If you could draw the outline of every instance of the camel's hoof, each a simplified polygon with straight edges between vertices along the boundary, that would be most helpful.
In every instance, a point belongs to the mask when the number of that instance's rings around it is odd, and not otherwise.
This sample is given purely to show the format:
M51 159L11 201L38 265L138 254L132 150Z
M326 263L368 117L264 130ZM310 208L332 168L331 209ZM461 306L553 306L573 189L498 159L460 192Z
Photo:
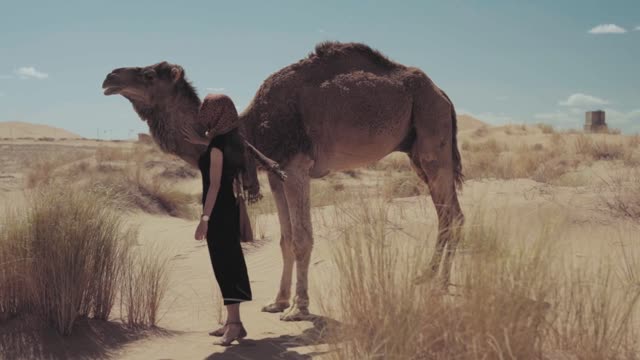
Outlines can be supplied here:
M280 319L283 321L302 321L311 319L312 317L307 308L298 308L294 306L286 313L282 315L281 315Z
M288 303L278 303L276 302L271 304L265 305L262 309L263 312L275 313L282 312L286 309L291 305L287 302Z

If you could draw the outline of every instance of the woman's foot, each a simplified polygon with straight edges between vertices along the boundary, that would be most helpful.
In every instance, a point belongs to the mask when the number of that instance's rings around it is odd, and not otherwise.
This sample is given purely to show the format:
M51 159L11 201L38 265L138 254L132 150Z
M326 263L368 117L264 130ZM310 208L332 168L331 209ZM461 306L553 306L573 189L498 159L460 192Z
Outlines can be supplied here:
M242 339L247 336L247 332L241 322L229 322L225 325L226 329L220 340L214 342L214 344L225 346L229 346L233 341Z
M209 333L210 336L214 336L219 337L223 336L227 328L227 324L226 323L219 328L210 332Z

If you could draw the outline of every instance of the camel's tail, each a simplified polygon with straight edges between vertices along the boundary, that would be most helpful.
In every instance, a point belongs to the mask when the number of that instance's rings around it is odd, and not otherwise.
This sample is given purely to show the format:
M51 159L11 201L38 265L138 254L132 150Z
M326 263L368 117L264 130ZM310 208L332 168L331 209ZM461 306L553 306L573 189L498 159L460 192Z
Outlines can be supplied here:
M462 171L462 167L461 156L458 148L457 141L457 117L455 107L450 99L446 93L443 90L442 92L447 99L451 105L452 119L452 148L453 156L454 176L456 187L461 190L464 179L464 176Z

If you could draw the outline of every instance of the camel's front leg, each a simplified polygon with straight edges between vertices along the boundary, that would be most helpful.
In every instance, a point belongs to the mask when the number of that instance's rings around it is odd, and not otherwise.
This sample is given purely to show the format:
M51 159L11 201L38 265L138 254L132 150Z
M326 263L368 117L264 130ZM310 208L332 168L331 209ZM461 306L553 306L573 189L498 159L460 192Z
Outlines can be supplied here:
M285 195L289 209L291 224L293 251L296 263L296 291L293 306L280 318L285 321L298 321L308 319L309 315L308 276L313 240L310 207L310 183L309 170L313 163L307 156L298 155L293 159L287 168L288 177L284 184Z
M272 192L276 205L280 224L281 234L280 245L282 253L283 263L283 267L280 284L280 288L276 297L275 301L263 307L261 311L274 313L283 311L290 306L290 301L293 265L295 260L293 248L292 237L291 223L289 214L289 210L286 199L283 184L280 179L270 173L268 177Z

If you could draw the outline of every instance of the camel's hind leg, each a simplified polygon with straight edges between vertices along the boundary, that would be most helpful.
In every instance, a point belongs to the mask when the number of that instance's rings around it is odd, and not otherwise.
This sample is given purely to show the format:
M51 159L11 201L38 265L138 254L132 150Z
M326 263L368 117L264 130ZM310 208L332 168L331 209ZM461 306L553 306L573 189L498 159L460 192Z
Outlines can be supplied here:
M280 288L274 302L263 307L261 311L274 313L283 311L290 306L289 300L291 295L292 273L295 257L293 249L291 221L289 211L289 207L286 198L283 183L277 176L269 173L268 177L274 199L276 204L281 232L280 244L283 261L283 267L280 284Z
M414 123L417 135L410 154L412 165L420 177L427 182L438 217L438 236L434 252L430 263L428 273L424 276L429 278L437 276L442 262L441 279L443 285L447 286L449 282L452 263L460 236L460 230L464 220L457 196L455 166L453 151L453 135L454 128L452 122L453 115L451 106L448 100L441 99L440 107L432 103L429 111L418 106L414 110ZM446 250L444 262L442 258Z

